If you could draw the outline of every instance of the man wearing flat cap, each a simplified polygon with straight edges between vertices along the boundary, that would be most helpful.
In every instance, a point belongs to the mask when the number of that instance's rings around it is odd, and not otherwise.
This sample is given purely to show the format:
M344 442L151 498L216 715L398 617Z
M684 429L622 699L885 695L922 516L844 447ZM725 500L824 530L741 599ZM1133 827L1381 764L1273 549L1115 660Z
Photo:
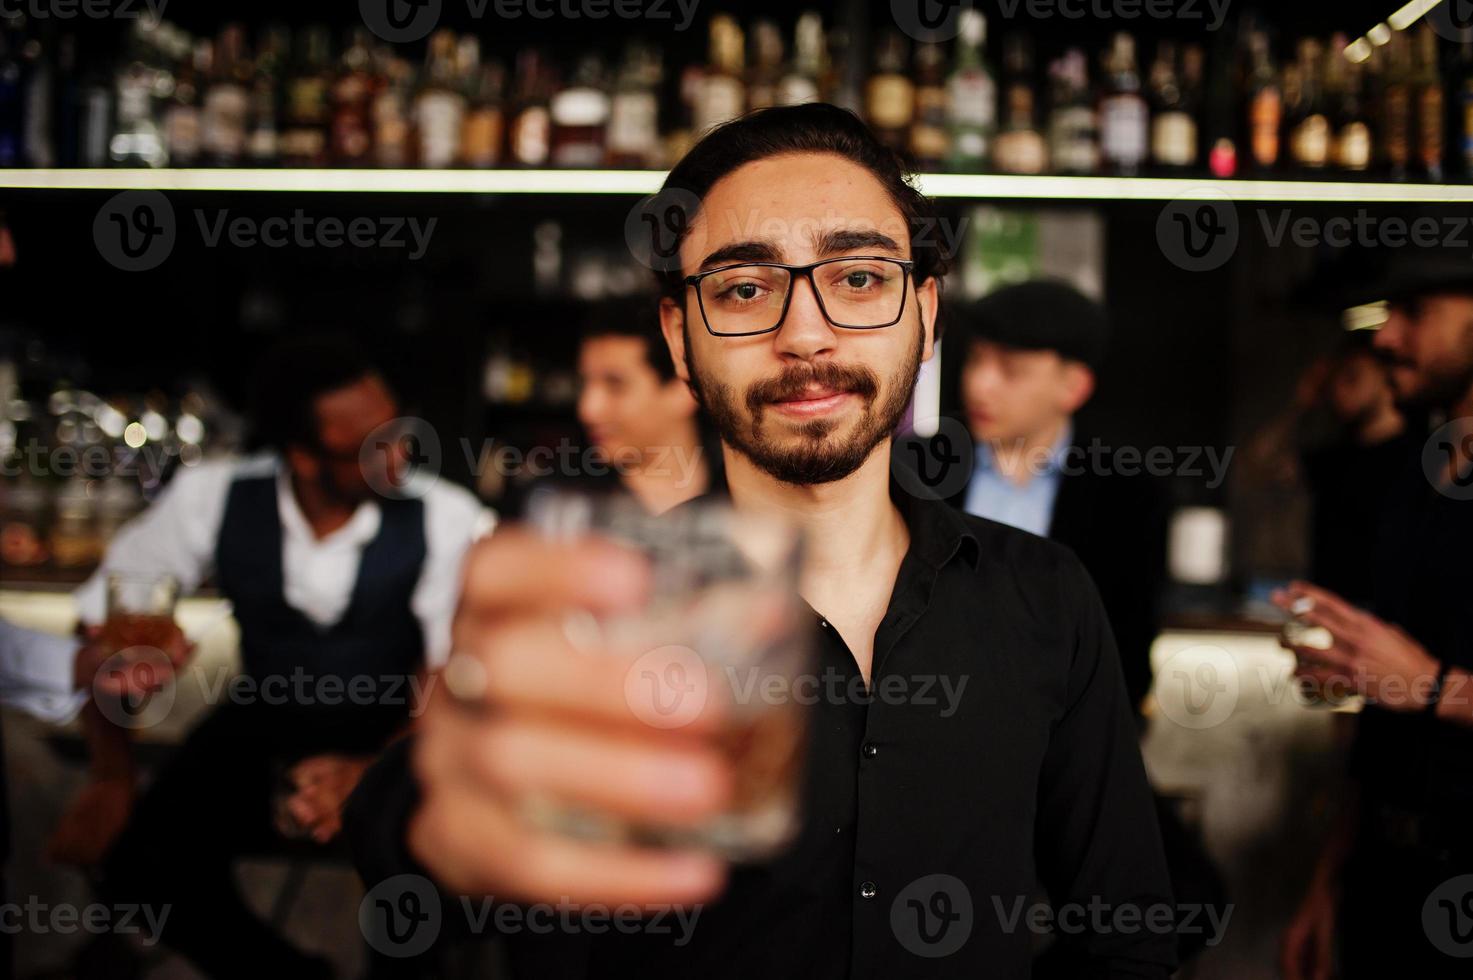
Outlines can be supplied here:
M1109 322L1102 306L1062 281L1036 280L1004 287L949 314L942 372L943 413L962 418L974 441L974 467L966 485L949 500L966 511L1060 541L1075 551L1099 587L1119 648L1131 703L1137 710L1150 685L1149 649L1158 631L1157 603L1165 572L1166 513L1161 493L1135 469L1122 474L1102 447L1075 425L1074 416L1091 398L1108 343Z

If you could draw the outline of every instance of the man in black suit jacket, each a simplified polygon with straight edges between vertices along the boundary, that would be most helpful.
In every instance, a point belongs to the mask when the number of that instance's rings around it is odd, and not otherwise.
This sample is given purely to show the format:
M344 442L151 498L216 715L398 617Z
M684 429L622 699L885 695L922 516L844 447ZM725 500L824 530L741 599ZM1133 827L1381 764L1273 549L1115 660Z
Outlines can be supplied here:
M1117 462L1115 449L1080 432L1072 418L1094 393L1096 375L1108 342L1108 320L1101 306L1060 281L1036 280L1001 289L949 315L942 371L942 411L964 422L974 443L974 464L963 486L947 498L956 507L1057 540L1074 550L1097 584L1116 637L1132 703L1138 712L1151 683L1149 650L1159 630L1158 603L1165 577L1167 511L1161 485L1145 473L1138 455Z

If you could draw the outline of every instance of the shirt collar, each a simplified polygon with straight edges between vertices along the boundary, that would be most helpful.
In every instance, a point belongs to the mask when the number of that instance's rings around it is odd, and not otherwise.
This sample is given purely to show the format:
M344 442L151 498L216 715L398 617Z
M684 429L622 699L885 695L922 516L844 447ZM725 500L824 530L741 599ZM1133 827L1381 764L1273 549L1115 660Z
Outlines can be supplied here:
M913 491L892 478L890 489L891 497L906 523L911 536L910 551L933 568L941 568L959 555L966 559L974 571L979 567L981 555L980 541L959 510L932 494Z
M1073 422L1067 419L1058 437L1041 458L1041 465L1033 476L1056 476L1062 471L1069 450L1073 444ZM994 469L995 464L995 455L990 444L984 440L975 445L976 460L975 467L978 471Z
M284 532L291 537L325 546L340 543L358 545L365 544L377 535L381 519L381 513L376 503L370 499L360 503L347 523L321 539L317 538L299 505L292 490L289 469L282 461L278 466L276 479L278 512Z

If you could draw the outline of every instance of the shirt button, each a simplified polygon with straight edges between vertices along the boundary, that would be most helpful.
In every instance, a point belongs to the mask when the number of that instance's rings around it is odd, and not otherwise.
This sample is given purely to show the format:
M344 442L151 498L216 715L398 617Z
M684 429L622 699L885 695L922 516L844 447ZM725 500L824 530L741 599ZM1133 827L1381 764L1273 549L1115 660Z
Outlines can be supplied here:
M864 758L872 759L876 757L878 752L877 746L872 742L867 742L863 744L861 752Z
M873 899L877 893L876 885L871 881L864 881L860 887L860 896L865 899Z

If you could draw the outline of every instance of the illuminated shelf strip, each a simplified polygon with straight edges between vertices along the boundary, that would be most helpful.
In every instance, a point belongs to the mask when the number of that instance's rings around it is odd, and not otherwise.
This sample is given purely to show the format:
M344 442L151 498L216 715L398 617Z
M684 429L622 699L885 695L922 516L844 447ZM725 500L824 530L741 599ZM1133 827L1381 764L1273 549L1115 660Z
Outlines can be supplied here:
M663 172L628 170L483 170L129 169L0 169L0 189L212 191L592 195L642 195L657 191L664 177ZM1214 180L1210 179L928 174L919 178L926 193L939 198L972 199L1087 201L1167 201L1184 197L1256 202L1473 203L1473 185L1267 180Z

